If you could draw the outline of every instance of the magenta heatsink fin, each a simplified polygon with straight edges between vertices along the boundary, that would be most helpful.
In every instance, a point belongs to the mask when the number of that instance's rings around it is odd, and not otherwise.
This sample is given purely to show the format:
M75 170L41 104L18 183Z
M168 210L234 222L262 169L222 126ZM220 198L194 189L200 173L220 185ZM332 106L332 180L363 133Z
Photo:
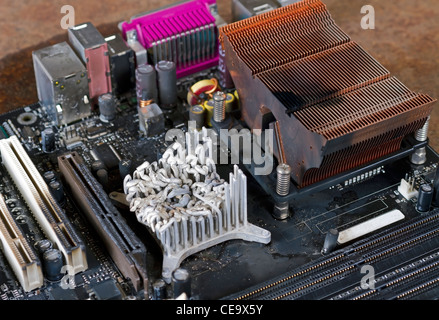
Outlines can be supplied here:
M127 38L127 33L135 32L137 39L140 43L148 52L152 60L150 63L155 65L159 61L164 60L173 61L176 65L178 78L201 71L214 66L218 65L218 33L216 23L216 19L211 12L211 8L216 6L215 1L209 0L193 0L134 17L128 22L122 22L121 29L124 37Z

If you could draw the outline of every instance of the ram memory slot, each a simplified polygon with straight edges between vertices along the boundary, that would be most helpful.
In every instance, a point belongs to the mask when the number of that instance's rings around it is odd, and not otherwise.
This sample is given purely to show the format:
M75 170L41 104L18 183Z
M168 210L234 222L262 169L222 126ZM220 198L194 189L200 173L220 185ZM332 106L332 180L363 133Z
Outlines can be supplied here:
M36 220L45 234L63 254L66 264L71 266L75 273L87 270L87 262L86 258L85 247L65 215L65 214L50 192L47 185L35 166L20 143L16 136L11 137L0 141L0 151L3 163L19 190L26 202Z
M123 275L131 280L137 291L146 287L147 283L146 268L146 249L141 241L137 238L133 232L127 225L125 220L114 206L100 184L94 177L81 158L75 151L74 152L58 157L58 163L62 176L74 199L94 228L103 242L113 260Z
M0 193L0 239L3 251L9 263L21 285L26 292L36 289L42 286L44 281L41 265L39 260L17 225L8 208L2 195Z

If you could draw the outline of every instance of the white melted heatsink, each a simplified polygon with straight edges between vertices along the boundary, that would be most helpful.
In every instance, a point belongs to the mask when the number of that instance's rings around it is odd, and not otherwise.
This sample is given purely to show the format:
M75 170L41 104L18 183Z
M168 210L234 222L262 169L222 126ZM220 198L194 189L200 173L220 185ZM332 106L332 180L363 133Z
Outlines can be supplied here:
M124 181L124 191L130 204L130 210L135 213L138 221L148 227L156 236L162 246L164 256L162 275L165 280L169 282L173 271L178 268L181 262L187 257L195 253L228 240L239 239L267 244L271 241L271 233L248 222L247 217L247 184L246 177L242 171L235 165L234 172L230 173L228 182L222 180L216 171L216 166L212 157L213 153L213 145L204 128L202 133L195 131L191 133L186 133L186 149L178 142L173 143L166 151L158 162L145 162L135 170L132 176L128 175Z

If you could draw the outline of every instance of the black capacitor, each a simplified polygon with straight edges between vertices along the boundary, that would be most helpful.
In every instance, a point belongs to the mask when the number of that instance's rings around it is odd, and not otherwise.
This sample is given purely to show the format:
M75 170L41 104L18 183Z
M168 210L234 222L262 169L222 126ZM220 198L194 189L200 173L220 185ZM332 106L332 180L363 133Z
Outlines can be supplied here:
M162 279L157 279L153 284L153 300L163 300L167 298L166 288L166 284L164 280Z
M101 121L105 122L109 122L114 120L116 116L116 101L114 96L110 93L105 93L105 94L100 95L98 100L100 116Z
M91 170L94 175L96 175L97 171L99 171L101 169L106 169L106 167L103 161L101 160L95 160L91 165Z
M322 250L322 254L327 254L333 251L337 245L338 238L339 234L338 230L334 229L330 229L327 233L326 235L324 244Z
M41 140L42 146L42 148L45 153L50 153L54 152L56 148L55 139L55 131L51 128L46 128L41 132L41 136L42 142Z
M59 204L63 204L65 200L65 197L63 187L59 180L54 180L49 183L49 186L51 193L55 199Z
M135 72L136 80L136 90L137 100L139 101L143 99L152 100L156 103L158 103L158 99L157 80L156 71L152 65L147 64L143 64L138 66Z
M47 239L41 239L43 240L39 240L35 245L36 248L38 252L41 256L45 253L44 252L53 248L53 245L51 241Z
M428 184L422 184L419 189L418 200L416 205L416 209L420 212L426 212L430 210L430 208L433 198L434 194L434 190L432 186Z
M174 298L178 298L181 294L186 293L188 299L189 298L191 297L191 278L189 273L186 269L182 268L177 268L172 274L172 281Z
M45 251L43 255L43 265L45 273L47 279L51 281L56 281L60 280L63 276L61 272L61 270L64 264L63 259L63 257L61 251L57 249L50 249L46 251Z
M56 174L52 171L46 171L48 172L44 172L43 177L46 183L49 183L56 178Z
M131 174L132 165L132 161L129 159L122 159L119 163L119 170L121 178L124 179L127 175Z
M108 171L105 169L101 169L97 171L96 176L97 174L97 179L101 185L105 188L108 186L109 177L108 176Z
M177 83L176 66L174 62L170 61L159 61L156 65L158 87L159 91L160 106L164 108L170 108L174 107L177 103L177 95L178 91L177 87Z

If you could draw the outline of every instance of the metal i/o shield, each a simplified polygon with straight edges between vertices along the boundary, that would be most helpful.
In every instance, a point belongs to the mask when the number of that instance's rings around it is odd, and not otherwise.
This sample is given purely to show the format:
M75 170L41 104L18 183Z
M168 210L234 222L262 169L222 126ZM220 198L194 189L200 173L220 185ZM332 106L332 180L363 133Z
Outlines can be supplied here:
M87 79L87 70L70 46L65 41L33 52L32 55L39 101L44 106L52 121L57 125L68 124L86 117L90 116L90 107L88 103L88 99L89 91Z

